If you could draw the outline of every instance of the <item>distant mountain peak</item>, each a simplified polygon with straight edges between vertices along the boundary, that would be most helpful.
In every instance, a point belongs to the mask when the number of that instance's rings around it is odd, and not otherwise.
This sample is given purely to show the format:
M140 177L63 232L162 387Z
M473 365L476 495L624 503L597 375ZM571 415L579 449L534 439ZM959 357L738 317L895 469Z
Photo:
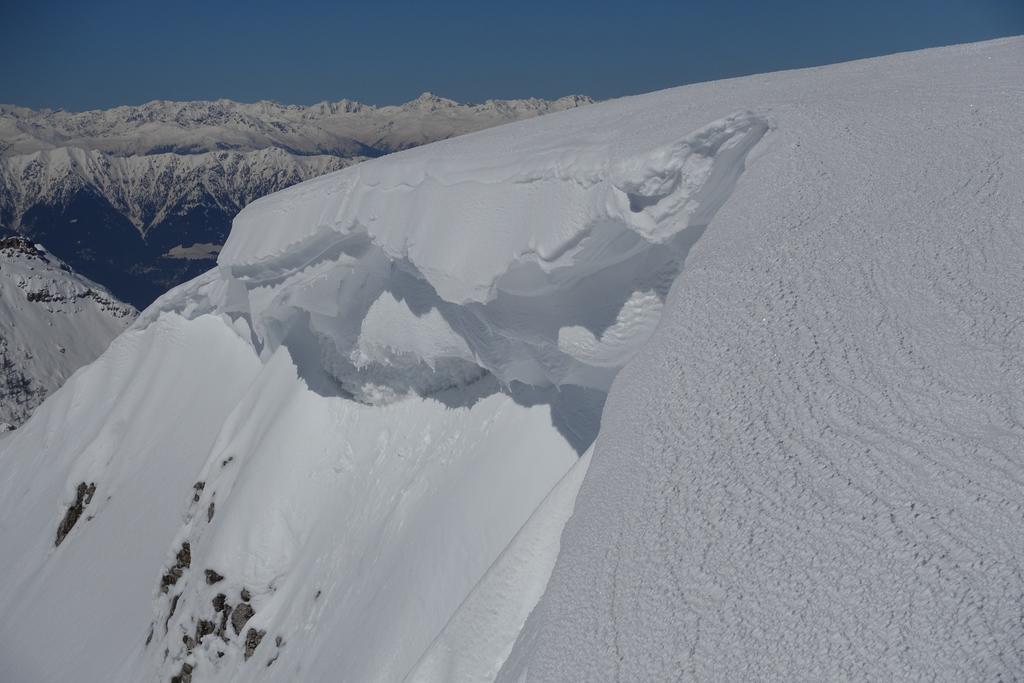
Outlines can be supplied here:
M424 91L416 99L403 105L403 109L411 109L433 111L440 109L449 109L463 106L454 100L438 96L428 91Z
M127 300L141 306L166 289L196 275L211 264L212 248L194 249L189 245L220 245L226 236L233 216L250 201L291 185L381 155L590 102L589 98L490 100L483 104L462 104L427 91L402 105L377 106L346 99L309 105L285 105L267 100L245 104L228 99L189 101L154 100L142 104L76 113L0 105L0 228L23 232L44 243L86 275L104 283Z
M23 236L0 237L0 308L4 313L0 318L0 433L20 425L43 400L77 369L95 359L106 347L109 342L135 319L137 310L119 301L101 286L81 276L43 247Z

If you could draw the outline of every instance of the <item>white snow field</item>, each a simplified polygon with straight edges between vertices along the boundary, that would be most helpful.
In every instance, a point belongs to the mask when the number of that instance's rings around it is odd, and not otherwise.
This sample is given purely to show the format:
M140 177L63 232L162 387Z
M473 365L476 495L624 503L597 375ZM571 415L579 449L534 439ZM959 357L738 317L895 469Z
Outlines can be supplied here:
M584 681L883 679L1010 680L1024 672L1024 270L1024 39L1008 39L825 67L697 85L550 114L359 164L258 200L239 213L215 270L162 296L94 363L76 374L0 447L0 681Z

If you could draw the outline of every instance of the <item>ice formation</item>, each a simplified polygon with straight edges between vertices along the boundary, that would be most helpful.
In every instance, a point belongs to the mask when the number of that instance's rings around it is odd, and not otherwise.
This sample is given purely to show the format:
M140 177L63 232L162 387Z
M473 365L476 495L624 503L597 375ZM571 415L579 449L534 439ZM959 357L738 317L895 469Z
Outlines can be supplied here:
M145 313L142 327L168 309L193 315L214 310L246 321L255 345L266 356L282 344L301 349L299 362L325 371L343 393L369 404L392 400L411 390L423 395L463 386L486 375L506 387L525 386L542 401L565 390L589 395L596 411L615 374L654 330L664 299L689 250L733 188L744 167L744 159L770 126L765 118L745 111L722 119L665 143L643 140L635 147L612 148L602 137L563 143L564 127L549 126L527 144L506 149L517 127L505 135L475 137L470 155L460 154L457 140L434 147L432 153L410 153L358 165L255 202L240 213L214 273L171 292ZM597 414L576 425L571 419L564 427L589 436L576 443L581 451L592 441Z

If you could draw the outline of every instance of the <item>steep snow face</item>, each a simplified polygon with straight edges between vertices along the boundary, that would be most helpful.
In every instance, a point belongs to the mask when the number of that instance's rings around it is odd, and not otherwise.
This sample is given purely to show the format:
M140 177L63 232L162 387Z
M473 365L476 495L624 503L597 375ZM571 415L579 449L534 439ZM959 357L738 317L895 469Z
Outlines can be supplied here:
M132 307L117 301L103 288L71 271L68 267L43 249L20 237L0 237L0 432L19 426L41 402L80 367L94 361L113 339L134 321L137 312Z
M558 554L560 535L573 510L574 502L589 465L592 452L588 450L556 485L475 587L405 679L410 682L471 683L495 680L513 645L530 611L542 595Z
M779 126L695 251L667 300L660 327L614 382L590 469L564 533L556 569L499 680L1011 680L1024 672L1024 519L1024 269L1024 91L1021 87L1024 43L1020 38L701 86L645 99L652 111L674 110L682 120L756 101L771 112Z
M4 617L0 622L0 678L13 681L112 680L133 649L145 639L166 557L186 515L190 489L227 417L259 368L253 352L229 327L209 316L188 324L169 316L145 332L121 334L98 360L78 373L35 412L31 420L1 442L4 477L0 485L0 535L13 551L0 554L0 570L9 578L0 585ZM68 531L55 548L58 527Z
M99 361L80 373L4 444L4 461L35 448L37 468L22 468L2 485L2 538L20 551L0 558L0 566L12 578L0 588L5 617L0 626L0 672L5 680L166 680L191 670L194 680L400 680L558 480L578 459L552 427L546 408L520 406L498 393L467 407L451 409L439 401L411 398L381 409L315 393L300 379L285 347L262 363L239 329L210 314L187 320L169 313L151 325L122 335ZM71 529L55 548L55 532L78 502L84 502ZM53 642L63 643L59 657L50 649ZM82 623L103 624L101 629L81 629Z

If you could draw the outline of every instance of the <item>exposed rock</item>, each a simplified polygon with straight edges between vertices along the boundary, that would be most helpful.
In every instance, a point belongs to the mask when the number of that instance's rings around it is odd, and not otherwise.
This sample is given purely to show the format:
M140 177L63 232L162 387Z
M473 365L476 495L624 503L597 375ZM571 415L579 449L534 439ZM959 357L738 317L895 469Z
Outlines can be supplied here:
M187 663L183 663L179 674L174 676L170 679L172 683L191 683L193 669L194 669L193 665Z
M212 602L215 612L221 613L220 622L216 630L216 634L227 642L228 637L227 630L227 624L232 612L232 607L226 601L226 594L220 593L213 598Z
M44 257L44 252L40 251L33 242L26 238L19 236L11 236L7 237L0 237L0 250L8 250L14 253L20 253L31 257L40 258Z
M230 618L232 626L236 634L241 634L242 630L247 622L255 613L252 607L246 603L240 603L233 611Z
M266 631L250 628L246 634L244 646L244 657L246 660L250 658L260 643Z
M57 532L55 545L59 546L81 516L84 509L91 501L96 489L95 483L88 483L80 482L76 490L76 500L68 509L63 519L58 528Z
M206 569L204 573L205 573L206 581L208 585L212 585L217 583L223 580L224 576L212 569Z
M181 569L175 566L163 575L161 579L161 588L162 592L168 592L171 585L174 585L183 573Z
M251 599L251 593L246 588L242 588L240 593L240 597L243 602L249 602Z
M209 524L210 520L211 522L214 515L215 508L215 504L212 500L208 506L207 513L207 520Z
M205 482L200 481L195 483L193 487L194 491L193 502L197 502L200 500L201 494L205 487Z
M232 609L230 605L226 605L224 610L221 613L220 623L217 629L216 634L226 642L230 634L227 631L227 627L228 621L232 613Z
M275 637L275 646L279 649L274 654L267 662L266 666L269 667L274 663L275 663L280 656L280 648L282 648L285 643L283 638L280 634Z
M185 569L189 568L191 563L191 558L190 545L187 541L183 543L176 556L176 563L161 577L161 591L165 593L169 592L169 587L175 584L181 577Z
M197 643L202 641L204 636L214 633L215 629L215 625L211 620L202 619L197 622L195 639Z
M168 629L169 621L175 612L178 602L180 598L180 594L175 594L171 600L170 607L168 615L165 620L165 633Z
M179 566L186 568L190 567L191 558L190 547L190 543L186 541L182 545L176 557Z

